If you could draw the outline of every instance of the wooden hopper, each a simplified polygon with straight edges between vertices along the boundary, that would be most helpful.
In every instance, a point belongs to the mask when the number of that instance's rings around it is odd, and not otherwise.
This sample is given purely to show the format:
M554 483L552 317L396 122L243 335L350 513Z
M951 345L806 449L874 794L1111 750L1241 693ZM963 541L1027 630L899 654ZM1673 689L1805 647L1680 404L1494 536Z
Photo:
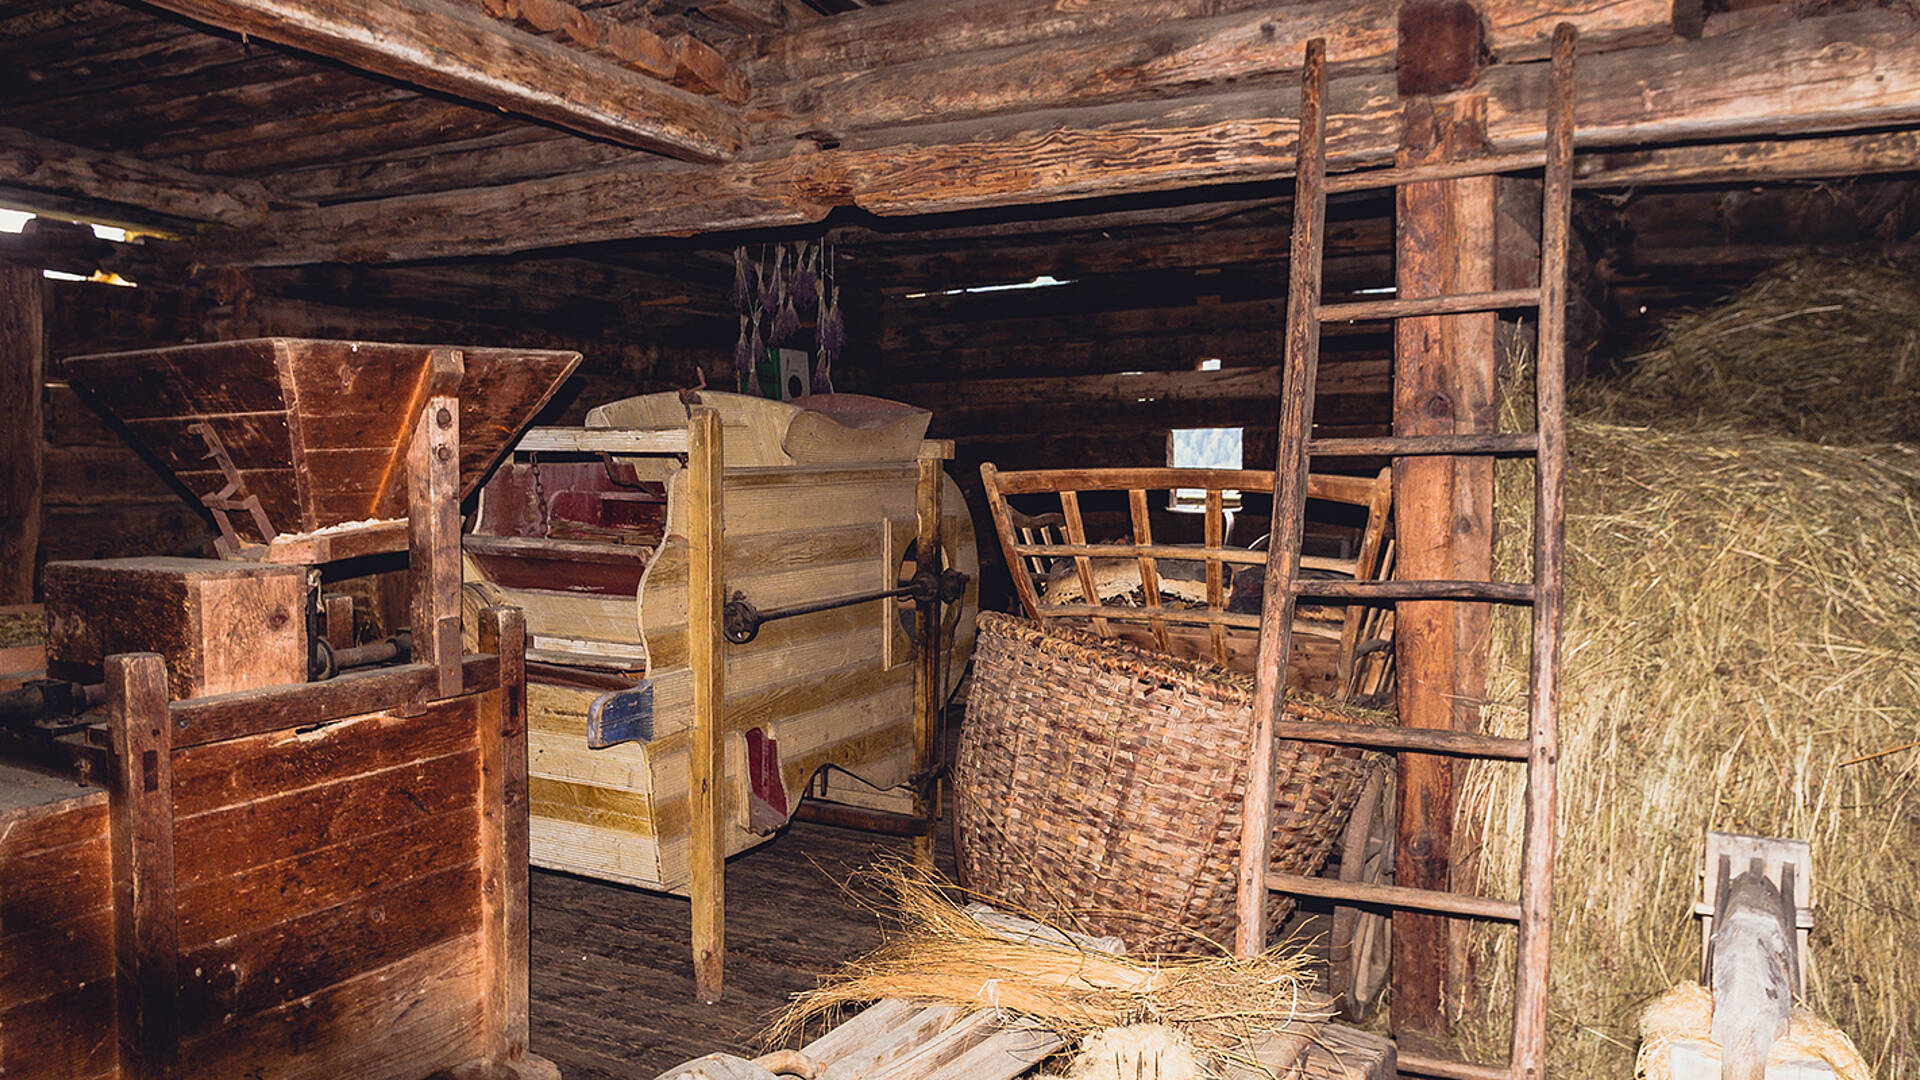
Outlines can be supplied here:
M432 390L435 351L458 353L465 367L459 385L460 496L470 494L581 359L577 352L264 338L69 358L63 365L68 380L125 427L131 439L221 518L223 556L310 563L407 548L407 448L414 421Z

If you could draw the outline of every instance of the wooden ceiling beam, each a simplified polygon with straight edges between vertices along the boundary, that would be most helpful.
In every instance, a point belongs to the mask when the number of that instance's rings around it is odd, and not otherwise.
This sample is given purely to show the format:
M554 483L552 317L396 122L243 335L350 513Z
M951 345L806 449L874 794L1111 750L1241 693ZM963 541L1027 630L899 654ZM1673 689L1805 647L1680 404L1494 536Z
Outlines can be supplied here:
M729 161L741 148L744 136L738 116L725 106L492 20L481 11L442 0L155 0L156 6L239 33L326 56L361 69L564 127L583 134L694 161Z
M354 254L377 261L505 252L570 243L767 227L817 221L832 206L858 206L880 215L910 215L1073 200L1286 178L1294 165L1296 90L1266 89L1006 115L965 122L867 133L836 148L739 161L717 170L688 172L680 166L618 167L498 187L346 203L280 217L269 246L208 256L272 262L330 261ZM1820 132L1920 123L1920 50L1911 48L1912 22L1896 12L1864 9L1691 41L1583 56L1576 81L1576 136L1583 148ZM1364 72L1336 79L1329 88L1329 154L1339 169L1389 162L1401 135L1399 107L1391 73ZM1489 68L1478 87L1488 98L1488 134L1498 151L1535 150L1542 144L1547 65L1526 62Z
M923 2L884 5L827 19L763 41L756 76L789 80L839 79L855 73L923 62L949 63L956 54L1042 45L1079 47L1080 40L1107 34L1152 39L1184 23L1215 16L1272 27L1268 44L1302 41L1318 33L1329 37L1329 61L1341 63L1393 55L1399 0L1315 0L1278 6L1271 0L1137 0L1113 4L1072 4L1051 0L932 0ZM1581 27L1583 49L1653 43L1672 35L1676 14L1688 8L1687 0L1482 0L1477 4L1487 25L1487 41L1497 60L1543 59L1555 23L1566 19Z
M1333 71L1391 70L1396 62L1400 0L1318 0L1276 8L1267 4L1224 15L1200 17L1218 4L1183 0L1144 0L1123 6L1128 22L1104 32L1034 37L1012 46L956 54L953 28L930 38L945 48L909 63L827 73L775 83L771 72L754 74L756 109L772 115L763 122L769 134L795 126L843 139L851 132L1177 93L1197 87L1296 82L1302 55L1297 43L1324 37ZM1478 5L1494 52L1508 59L1538 57L1558 20L1579 26L1583 52L1671 39L1675 0L1594 0L1556 5L1549 17L1536 0L1482 0ZM947 11L970 26L978 22L1079 25L1079 20L1055 15L1056 2L969 4L965 15Z
M166 165L142 161L129 156L86 149L11 128L0 128L0 184L68 197L129 206L174 218L236 226L255 225L267 218L268 201L265 189L255 181L200 175Z
M1575 185L1583 187L1610 187L1773 182L1920 171L1920 129L1898 131L1587 154L1575 159Z

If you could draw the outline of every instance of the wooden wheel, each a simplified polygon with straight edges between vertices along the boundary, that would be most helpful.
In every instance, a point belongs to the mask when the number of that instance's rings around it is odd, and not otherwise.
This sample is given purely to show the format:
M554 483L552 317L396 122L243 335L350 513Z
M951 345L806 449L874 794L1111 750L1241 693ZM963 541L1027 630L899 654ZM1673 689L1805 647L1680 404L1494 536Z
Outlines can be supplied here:
M1372 1009L1386 986L1390 949L1391 917L1378 911L1338 905L1334 910L1330 939L1331 953L1330 987L1344 1016L1358 1022ZM1339 880L1351 882L1387 883L1391 878L1394 827L1393 790L1388 771L1379 770L1369 779L1354 809L1343 836Z

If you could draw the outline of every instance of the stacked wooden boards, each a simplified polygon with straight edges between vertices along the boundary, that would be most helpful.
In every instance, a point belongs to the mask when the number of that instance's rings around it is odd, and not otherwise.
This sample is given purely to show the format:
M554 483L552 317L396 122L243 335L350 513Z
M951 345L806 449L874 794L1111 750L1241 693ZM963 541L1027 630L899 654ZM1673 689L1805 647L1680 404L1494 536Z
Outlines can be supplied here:
M512 603L526 610L537 667L529 691L533 858L537 865L678 893L689 887L689 758L692 735L692 681L687 640L690 515L703 512L688 489L688 472L674 456L619 455L603 467L620 473L632 503L656 487L665 503L657 521L630 508L607 512L600 482L573 478L571 492L600 500L599 516L554 514L567 500L553 487L534 500L530 470L578 468L542 460L506 465L483 493L479 525L497 535L468 537L468 567L474 601ZM727 595L741 594L763 610L891 588L899 582L917 531L916 492L922 448L926 414L896 406L838 403L838 416L863 415L865 428L840 423L832 412L737 395L703 392L701 404L720 412L726 465L722 487L723 573ZM905 810L911 802L898 788L914 772L913 709L915 670L910 604L877 600L768 623L751 644L726 646L722 712L724 848L730 854L764 842L822 769L844 770L834 786L869 792L868 802ZM589 748L589 711L602 693L643 680L652 690L652 730L645 740ZM588 429L663 430L686 427L688 406L672 392L611 403L589 413ZM951 479L945 485L942 550L947 564L977 577L974 533ZM945 640L954 674L971 654L976 589L971 583ZM538 582L526 572L532 559L547 562L550 577ZM607 583L638 570L639 582L631 592ZM607 530L599 540L580 539L586 527ZM572 573L553 577L569 557L578 563ZM512 514L495 500L515 501Z

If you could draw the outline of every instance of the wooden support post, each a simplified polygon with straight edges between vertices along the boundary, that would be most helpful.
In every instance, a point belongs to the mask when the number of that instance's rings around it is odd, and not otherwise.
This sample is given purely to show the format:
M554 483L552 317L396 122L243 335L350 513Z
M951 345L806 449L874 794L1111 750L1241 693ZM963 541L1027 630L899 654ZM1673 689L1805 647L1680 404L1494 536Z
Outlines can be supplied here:
M133 1080L180 1076L178 938L174 867L171 756L172 721L169 711L166 664L157 653L111 655L105 662L111 748L110 831L113 883L117 1001L120 1076Z
M407 454L411 600L410 615L414 654L419 661L436 665L440 675L436 697L450 697L461 693L461 570L459 502L459 384L465 369L459 350L434 349L422 377L426 382Z
M1495 429L1494 375L1496 314L1478 313L1401 319L1395 329L1394 434L1404 436L1489 432ZM1491 579L1493 462L1485 458L1401 458L1394 470L1398 576L1406 579ZM1495 283L1496 182L1491 176L1422 182L1397 189L1397 286L1401 298L1493 290ZM1484 685L1489 612L1485 605L1447 602L1406 602L1398 606L1395 642L1400 722L1411 727L1476 731ZM1455 802L1455 764L1443 756L1406 754L1399 757L1396 885L1432 889L1454 889L1452 827ZM1444 1000L1450 980L1461 976L1449 920L1431 914L1396 912L1391 955L1395 1035L1444 1035L1447 1027ZM1408 166L1463 159L1484 153L1485 98L1464 96L1443 106L1425 98L1408 99L1400 165Z
M724 809L720 799L724 653L721 617L723 602L722 434L718 412L698 408L690 418L687 496L687 537L689 553L688 658L693 675L694 720L690 758L691 775L689 801L692 937L696 996L705 1003L716 1003L722 994L724 961Z
M32 603L42 519L43 483L43 452L42 385L44 378L43 276L38 268L0 264L0 453L9 463L7 478L0 486L0 604Z
M940 743L942 695L940 625L940 604L916 604L915 637L919 651L915 674L914 756L916 779L913 795L915 817L934 823L940 812L938 766L943 749ZM930 569L937 574L943 569L940 539L943 471L940 459L923 457L918 460L916 572ZM917 868L933 870L933 838L931 833L913 838L913 859Z
M497 711L479 716L482 760L482 858L488 980L487 1057L501 1065L525 1058L529 1046L530 943L529 897L529 819L525 709L524 616L519 608L495 606L484 609L479 630L480 650L498 656Z

